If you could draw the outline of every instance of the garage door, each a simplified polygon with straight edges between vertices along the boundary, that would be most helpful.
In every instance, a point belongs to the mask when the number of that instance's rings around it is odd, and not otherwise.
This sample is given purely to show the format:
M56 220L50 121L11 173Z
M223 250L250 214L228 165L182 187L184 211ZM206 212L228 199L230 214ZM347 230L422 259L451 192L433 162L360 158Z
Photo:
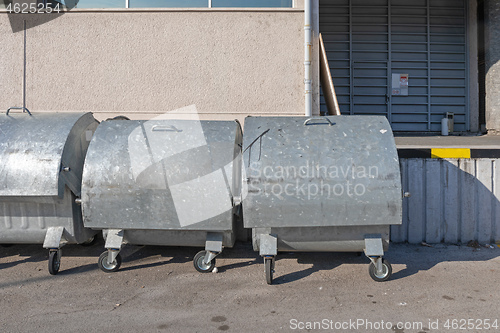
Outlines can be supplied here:
M467 131L469 127L468 120L468 68L466 12L465 0L320 0L320 30L322 34L342 114L364 115L383 115L387 117L395 131L414 131L425 132L440 131L441 120L447 112L454 113L455 131ZM322 97L321 108L322 112L327 110Z

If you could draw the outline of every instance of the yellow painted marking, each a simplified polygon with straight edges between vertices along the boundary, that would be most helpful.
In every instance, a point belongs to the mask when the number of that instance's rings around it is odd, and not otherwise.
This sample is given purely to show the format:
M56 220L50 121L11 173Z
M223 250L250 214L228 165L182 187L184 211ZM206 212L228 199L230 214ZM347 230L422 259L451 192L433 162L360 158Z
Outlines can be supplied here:
M431 149L431 158L463 158L470 159L471 156L470 149L462 148L435 148Z

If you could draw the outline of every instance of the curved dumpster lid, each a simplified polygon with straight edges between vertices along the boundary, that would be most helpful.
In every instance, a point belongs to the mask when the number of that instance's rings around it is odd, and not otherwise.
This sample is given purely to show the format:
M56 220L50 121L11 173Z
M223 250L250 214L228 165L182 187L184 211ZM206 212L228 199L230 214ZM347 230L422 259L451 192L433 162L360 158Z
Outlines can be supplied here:
M84 167L82 186L82 208L85 226L93 228L168 229L211 230L232 230L232 203L234 196L240 196L240 158L241 131L239 124L233 121L161 120L152 120L145 121L125 120L105 121L99 126L90 144Z
M290 227L376 225L402 224L402 194L398 155L390 124L384 116L335 116L330 117L247 117L245 121L244 152L243 156L246 172L243 195L246 196L243 204L245 227Z
M65 184L79 192L80 185L76 183L79 177L69 175L61 177L63 154L65 150L78 149L74 147L66 147L70 136L81 136L89 124L95 121L91 113L47 113L30 115L26 114L6 114L0 114L0 197L36 197L57 196L62 197Z

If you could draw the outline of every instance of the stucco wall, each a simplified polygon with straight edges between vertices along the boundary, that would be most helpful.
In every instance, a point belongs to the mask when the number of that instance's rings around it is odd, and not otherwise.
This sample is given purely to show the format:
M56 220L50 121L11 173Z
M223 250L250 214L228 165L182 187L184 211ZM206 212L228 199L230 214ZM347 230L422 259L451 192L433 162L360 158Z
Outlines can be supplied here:
M304 111L303 60L303 10L294 9L273 11L163 11L159 12L137 11L86 12L74 10L46 23L37 25L40 15L15 16L18 24L27 19L27 107L32 111L92 111L99 120L117 114L146 119L171 110L194 104L203 119L241 119L247 115L302 115ZM8 15L0 13L0 39L2 47L0 54L0 110L22 105L23 37L23 32L13 33Z
M500 81L499 77L500 73L500 4L498 0L485 0L485 46L486 52L485 56L486 68L486 82L485 86L486 90L485 104L486 112L486 128L489 134L500 135Z

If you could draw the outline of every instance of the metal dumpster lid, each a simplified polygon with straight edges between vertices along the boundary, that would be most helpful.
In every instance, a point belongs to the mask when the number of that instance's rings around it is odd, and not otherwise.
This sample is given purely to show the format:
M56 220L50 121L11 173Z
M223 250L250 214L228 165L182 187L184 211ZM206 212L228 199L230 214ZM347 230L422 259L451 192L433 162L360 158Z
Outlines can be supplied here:
M27 114L0 114L0 196L13 197L28 197L61 196L64 189L64 181L60 178L61 162L66 143L76 123L84 117L92 117L91 113L57 113L35 114L31 116Z
M243 193L245 197L243 208L246 227L295 227L328 226L379 225L401 224L402 216L402 196L400 174L397 152L390 125L385 117L375 116L334 116L332 117L247 117L245 121L244 152L243 156L246 172Z
M101 123L90 144L85 163L82 179L82 208L85 226L93 228L147 229L232 230L233 226L232 222L233 198L240 195L241 172L240 157L241 131L238 123L231 121L210 121L162 119L154 119L146 121L127 120L105 121Z

